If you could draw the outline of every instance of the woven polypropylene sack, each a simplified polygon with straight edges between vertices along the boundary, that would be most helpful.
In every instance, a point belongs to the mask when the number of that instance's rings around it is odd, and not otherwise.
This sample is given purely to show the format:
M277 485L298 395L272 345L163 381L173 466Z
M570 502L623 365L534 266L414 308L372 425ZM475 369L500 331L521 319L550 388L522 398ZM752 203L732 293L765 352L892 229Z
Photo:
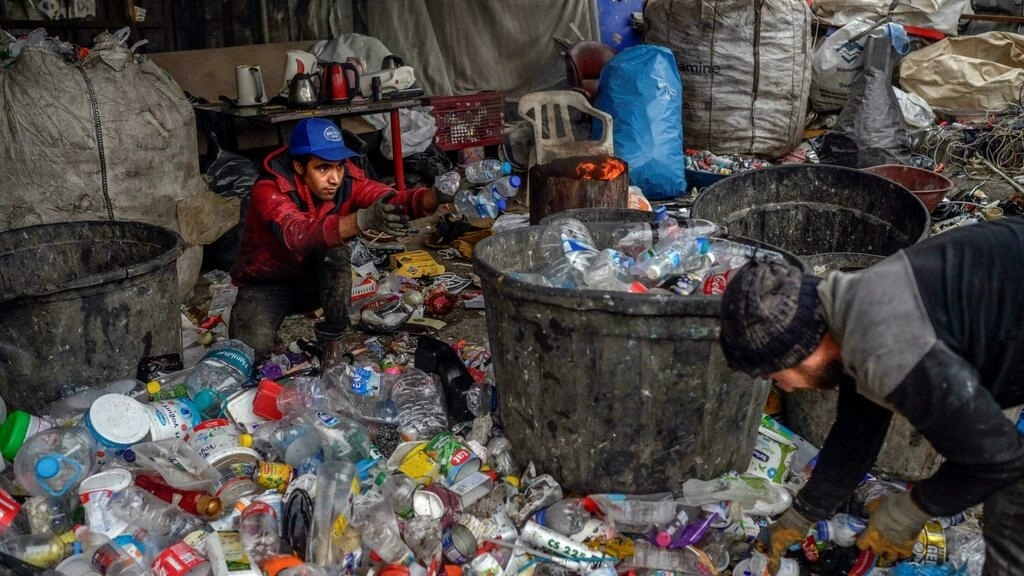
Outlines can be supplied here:
M683 115L687 147L712 150L717 153L753 154L774 158L786 154L799 142L802 135L810 86L812 49L811 12L804 0L765 0L759 3L740 0L648 0L643 16L649 28L644 42L670 47L675 55L684 88Z

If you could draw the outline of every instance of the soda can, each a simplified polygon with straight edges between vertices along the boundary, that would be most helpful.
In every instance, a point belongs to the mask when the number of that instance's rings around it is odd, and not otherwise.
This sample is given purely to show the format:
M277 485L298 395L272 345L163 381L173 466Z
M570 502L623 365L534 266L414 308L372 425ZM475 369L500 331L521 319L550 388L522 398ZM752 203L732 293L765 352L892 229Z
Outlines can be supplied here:
M924 526L913 546L913 561L927 565L940 565L946 563L947 549L947 544L944 532L940 523L934 520L929 520Z
M293 468L289 465L282 462L260 461L257 466L253 476L253 481L259 486L263 488L277 490L283 494L286 490L293 475Z
M456 522L461 516L463 512L462 501L459 495L440 485L433 484L416 491L413 495L413 511L416 516L426 516L440 521L443 527L447 528Z
M449 484L454 484L473 473L478 472L482 463L480 458L476 457L472 451L455 437L451 432L443 431L434 436L426 445L424 452L439 464L441 474Z
M461 524L454 524L444 530L441 541L443 554L447 560L455 564L464 564L468 562L475 556L477 548L477 542L471 531L465 526Z

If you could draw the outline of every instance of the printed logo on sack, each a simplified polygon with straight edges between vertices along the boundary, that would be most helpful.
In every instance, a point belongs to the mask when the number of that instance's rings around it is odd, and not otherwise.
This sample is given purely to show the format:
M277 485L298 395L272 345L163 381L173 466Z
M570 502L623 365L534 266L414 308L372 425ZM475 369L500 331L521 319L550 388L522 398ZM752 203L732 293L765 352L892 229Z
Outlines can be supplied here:
M847 64L852 63L860 57L865 46L853 41L848 41L836 49L838 54Z
M714 75L720 73L721 67L716 64L705 64L697 62L699 63L685 63L680 65L679 68L680 73L702 75L709 74Z
M324 129L323 135L324 139L328 141L337 142L342 141L342 134L338 127L332 125Z

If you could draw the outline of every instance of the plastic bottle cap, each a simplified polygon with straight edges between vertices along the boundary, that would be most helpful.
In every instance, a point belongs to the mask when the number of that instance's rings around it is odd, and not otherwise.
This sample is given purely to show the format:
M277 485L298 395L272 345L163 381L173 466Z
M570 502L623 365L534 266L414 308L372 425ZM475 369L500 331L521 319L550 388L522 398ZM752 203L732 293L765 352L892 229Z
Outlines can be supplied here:
M249 434L240 434L238 440L239 446L247 448L251 447L253 444L253 437Z
M27 412L16 410L9 414L0 429L0 452L6 460L10 461L14 460L24 441L31 420L33 416Z
M132 449L127 449L122 452L122 457L126 462L130 463L136 461L136 455Z
M60 472L60 462L58 458L52 455L47 455L42 457L36 462L35 471L38 478L48 479L55 477Z
M512 175L509 179L509 184L513 187L517 188L521 187L522 181L521 177L518 175Z
M658 206L653 209L653 211L655 218L655 222L660 222L668 218L668 212L666 206Z
M253 400L253 414L269 420L279 420L284 417L278 406L278 398L283 388L280 384L272 380L264 379L259 382L256 395Z
M281 554L272 557L268 559L262 564L261 568L266 576L276 576L286 568L294 567L303 564L302 560L296 556L292 555Z
M223 504L220 498L204 494L199 496L197 509L201 514L210 518L214 518L220 515L223 510Z
M385 369L384 370L385 373L391 375L400 375L401 373L401 369L397 367L389 367Z
M496 200L496 203L498 210L502 212L506 211L507 205L507 201L503 198Z
M511 163L507 162L501 162L501 167L503 174L510 174L512 170L512 166Z
M817 522L816 526L817 536L818 540L823 541L830 541L829 532L829 527L827 521L822 520Z
M162 387L161 387L160 383L155 380L151 380L153 381L148 382L146 386L147 391L150 395L154 395L160 392Z

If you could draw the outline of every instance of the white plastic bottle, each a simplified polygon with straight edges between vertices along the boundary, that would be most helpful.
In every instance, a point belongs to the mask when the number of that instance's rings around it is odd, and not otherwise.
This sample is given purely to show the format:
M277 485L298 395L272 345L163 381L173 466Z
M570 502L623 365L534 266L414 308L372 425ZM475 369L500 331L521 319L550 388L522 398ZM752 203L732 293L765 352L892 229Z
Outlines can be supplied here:
M254 350L241 340L225 340L215 344L200 361L186 379L186 383L196 407L208 418L218 417L222 412L225 400L244 386L252 373L254 358Z
M476 184L484 184L502 177L511 173L512 167L510 163L501 161L496 159L485 159L467 165L464 170L466 179L469 183Z
M840 513L827 520L818 521L815 528L818 541L830 541L842 547L848 547L853 546L859 534L866 528L867 524L865 520L845 513Z
M522 180L520 176L516 175L508 175L491 182L484 187L484 190L496 197L505 198L512 198L516 196L522 184Z

